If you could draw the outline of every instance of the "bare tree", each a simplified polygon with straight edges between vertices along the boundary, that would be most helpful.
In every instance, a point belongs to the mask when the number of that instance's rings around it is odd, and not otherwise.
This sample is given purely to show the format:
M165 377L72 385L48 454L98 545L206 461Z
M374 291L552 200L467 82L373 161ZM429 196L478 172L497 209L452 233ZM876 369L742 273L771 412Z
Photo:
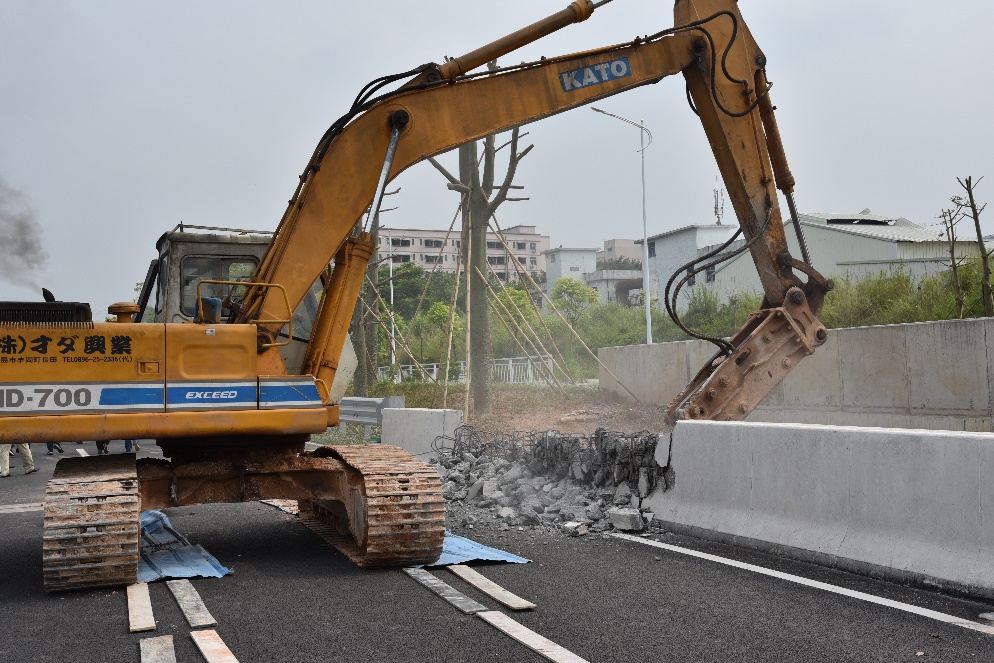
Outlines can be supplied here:
M994 317L994 297L991 286L991 272L990 261L993 251L987 251L983 238L980 221L980 214L986 209L986 203L978 207L975 197L975 188L982 181L983 177L974 182L971 176L956 180L966 193L966 197L954 196L951 200L958 210L973 220L976 230L982 270L982 296L985 317Z
M521 136L518 127L511 130L510 141L500 146L496 146L496 133L483 138L483 155L481 159L477 140L467 143L459 147L459 178L455 177L433 158L428 160L449 180L448 188L462 193L463 215L463 263L466 267L467 283L470 293L469 314L467 324L470 335L468 348L469 378L474 410L481 413L489 411L492 399L491 378L492 362L489 289L481 284L476 287L469 287L474 275L487 273L487 234L488 222L500 205L507 201L527 200L527 198L513 198L508 195L511 190L523 188L512 184L518 164L534 146L532 144L518 153L518 143ZM496 154L505 147L509 148L508 166L500 185L496 185L495 170ZM489 69L496 70L496 62L490 62Z
M960 279L959 268L965 259L956 257L955 247L957 242L956 225L963 217L963 213L954 209L946 209L941 212L940 216L945 232L949 249L951 274L958 319L963 319L965 310L965 302Z

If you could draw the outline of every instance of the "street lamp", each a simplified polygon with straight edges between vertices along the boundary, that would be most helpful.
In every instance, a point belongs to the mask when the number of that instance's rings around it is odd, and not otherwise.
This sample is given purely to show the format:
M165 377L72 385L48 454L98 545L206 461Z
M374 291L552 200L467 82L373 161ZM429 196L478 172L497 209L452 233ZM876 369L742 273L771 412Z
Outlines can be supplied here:
M646 334L647 344L652 344L651 317L648 268L648 254L646 208L645 166L644 151L652 143L652 134L644 125L642 120L637 123L624 117L594 107L590 107L594 111L615 118L636 127L640 130L640 143L642 190L643 234L642 255L643 298L645 303L646 325ZM648 134L648 144L644 141Z

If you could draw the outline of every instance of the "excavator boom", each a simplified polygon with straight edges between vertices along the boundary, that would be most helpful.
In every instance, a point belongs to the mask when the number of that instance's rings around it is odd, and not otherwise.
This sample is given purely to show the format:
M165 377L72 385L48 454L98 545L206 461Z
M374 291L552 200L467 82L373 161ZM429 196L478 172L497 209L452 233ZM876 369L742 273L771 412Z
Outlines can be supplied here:
M141 324L130 319L140 308L128 302L113 306L118 323L91 323L89 308L45 304L14 313L0 305L0 440L48 442L154 437L169 461L124 456L64 459L47 487L43 563L46 587L55 590L134 583L138 557L138 513L142 509L210 502L233 502L271 498L298 499L306 518L320 523L344 553L362 566L421 564L438 558L444 534L444 505L439 476L430 465L388 445L333 447L304 453L307 437L337 423L338 412L331 395L353 309L374 244L360 222L365 209L374 218L387 182L410 166L462 144L683 73L692 103L706 132L765 293L765 305L729 340L713 339L721 349L670 408L670 418L742 419L805 356L827 339L817 315L830 284L810 266L803 241L801 259L789 254L775 188L785 193L793 214L793 183L780 140L765 73L766 59L740 16L736 0L675 0L676 27L627 43L476 74L473 69L571 23L587 19L596 7L590 0L576 0L561 12L440 66L432 64L372 82L319 142L279 225L249 279L240 271L256 261L233 245L217 262L198 254L174 260L161 253L155 314L162 315L160 296L175 279L186 314ZM294 336L293 321L306 297L313 304L319 278L325 293L305 342ZM723 257L705 256L682 267L691 273L705 269ZM167 234L163 247L183 237Z
M632 42L477 74L464 72L572 22L586 18L595 6L587 0L578 0L560 13L446 64L423 66L409 82L358 109L342 126L328 133L311 158L254 281L281 284L295 307L319 272L346 242L375 195L382 163L389 180L416 163L465 143L683 73L693 105L702 122L765 293L765 309L728 342L672 407L671 417L744 418L800 358L824 342L825 329L817 321L827 282L805 262L789 255L775 184L792 196L793 183L779 137L765 73L766 60L732 0L676 0L676 27ZM255 322L263 334L275 335L281 325L265 321L277 318L283 306L272 289L251 289L240 307L241 322ZM341 299L342 309L323 311L331 318L347 320L355 300ZM403 117L402 128L390 143L394 118ZM774 331L763 319L790 321ZM732 354L736 360L722 368L715 383L710 378ZM260 359L260 365L277 366L274 349L270 360ZM320 350L326 358L335 354L333 347ZM807 283L798 278L797 271L808 274ZM706 401L697 399L705 385ZM734 350L749 347L746 354Z

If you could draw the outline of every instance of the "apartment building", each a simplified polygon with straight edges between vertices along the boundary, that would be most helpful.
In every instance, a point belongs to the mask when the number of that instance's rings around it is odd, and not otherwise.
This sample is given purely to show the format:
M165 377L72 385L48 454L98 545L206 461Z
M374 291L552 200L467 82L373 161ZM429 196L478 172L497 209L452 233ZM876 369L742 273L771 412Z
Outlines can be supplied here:
M379 231L378 248L380 259L389 258L395 265L413 261L428 270L437 269L455 273L461 250L461 237L458 231L397 228L382 227ZM544 253L551 245L549 236L538 234L536 226L519 225L504 229L501 238L492 232L487 232L487 261L498 278L505 281L518 279L518 273L512 261L517 261L521 269L535 278L547 268Z
M625 258L641 262L642 258L642 248L641 241L626 239L609 239L604 241L603 245L603 249L596 252L596 260L598 263L611 260Z

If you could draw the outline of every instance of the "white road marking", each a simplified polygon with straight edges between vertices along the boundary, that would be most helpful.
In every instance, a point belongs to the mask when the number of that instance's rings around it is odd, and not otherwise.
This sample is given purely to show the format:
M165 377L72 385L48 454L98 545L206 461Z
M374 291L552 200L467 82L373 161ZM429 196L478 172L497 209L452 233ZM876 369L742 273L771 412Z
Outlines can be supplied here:
M237 659L214 630L192 631L191 636L199 650L208 663L238 663Z
M90 455L82 448L77 448L76 450L79 455L85 457Z
M949 624L977 631L989 635L994 635L994 626L982 624L943 613L896 601L778 571L701 552L630 535L614 533L613 537L638 543L730 566L837 594L910 613Z
M0 505L0 514L7 513L20 513L38 511L43 511L43 503L27 503L25 504Z
M191 628L196 628L217 625L216 621L207 609L199 595L189 580L171 580L166 583L184 614Z
M588 663L587 661L559 645L533 631L499 611L484 611L476 613L478 617L489 623L499 630L546 658L557 663Z

